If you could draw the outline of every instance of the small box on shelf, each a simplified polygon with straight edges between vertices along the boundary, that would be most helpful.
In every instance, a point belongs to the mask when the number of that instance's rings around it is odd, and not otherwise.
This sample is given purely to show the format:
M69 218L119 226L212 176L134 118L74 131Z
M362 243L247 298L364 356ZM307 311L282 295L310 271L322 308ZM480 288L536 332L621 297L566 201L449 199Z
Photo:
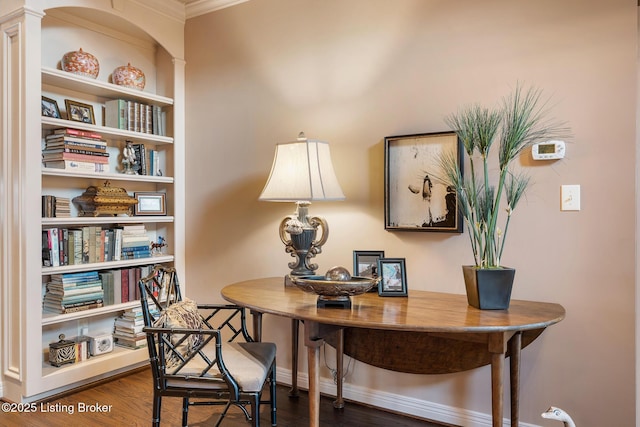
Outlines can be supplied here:
M59 367L66 364L70 364L80 362L88 359L90 354L89 347L90 337L86 336L80 336L67 340L64 334L59 335L60 340L49 345L49 363L54 366Z

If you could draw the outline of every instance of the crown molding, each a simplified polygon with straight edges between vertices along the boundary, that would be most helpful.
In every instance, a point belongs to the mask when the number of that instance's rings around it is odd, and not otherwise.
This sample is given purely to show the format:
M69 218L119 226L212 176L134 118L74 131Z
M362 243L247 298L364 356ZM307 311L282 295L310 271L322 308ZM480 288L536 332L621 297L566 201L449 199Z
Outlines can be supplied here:
M191 2L187 2L185 9L187 19L199 16L208 13L243 3L250 0L196 0Z

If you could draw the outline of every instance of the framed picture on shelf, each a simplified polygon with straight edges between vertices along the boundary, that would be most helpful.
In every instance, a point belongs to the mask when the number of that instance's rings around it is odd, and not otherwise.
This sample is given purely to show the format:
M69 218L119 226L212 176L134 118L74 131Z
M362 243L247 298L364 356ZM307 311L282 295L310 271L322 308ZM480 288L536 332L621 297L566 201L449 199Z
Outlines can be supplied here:
M134 216L143 216L147 215L160 216L167 215L166 206L166 194L159 192L134 192L134 198L138 201L137 205L134 205Z
M54 118L61 119L60 111L56 100L43 96L42 97L41 107L42 109L42 116Z
M378 268L381 279L378 286L378 294L381 296L408 296L405 262L405 258L382 258L378 260Z
M353 253L353 276L366 277L371 278L378 277L378 260L384 257L384 251L363 251L355 250Z
M68 120L81 122L89 124L95 124L95 119L93 107L92 105L86 104L71 100L65 98L65 105L67 112L67 118Z
M448 185L442 165L443 157L454 156L462 171L462 144L454 131L385 137L384 146L385 162L384 166L385 184L384 194L385 210L385 229L391 231L421 231L463 233L462 218L459 212L457 195L455 189Z

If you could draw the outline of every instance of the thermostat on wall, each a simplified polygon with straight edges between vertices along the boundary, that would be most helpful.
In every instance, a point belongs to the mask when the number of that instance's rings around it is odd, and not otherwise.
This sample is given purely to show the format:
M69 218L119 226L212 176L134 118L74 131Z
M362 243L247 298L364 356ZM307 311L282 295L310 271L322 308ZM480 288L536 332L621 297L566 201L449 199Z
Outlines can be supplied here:
M565 152L565 145L564 141L546 141L548 142L538 143L532 146L532 156L534 160L552 160L564 158Z

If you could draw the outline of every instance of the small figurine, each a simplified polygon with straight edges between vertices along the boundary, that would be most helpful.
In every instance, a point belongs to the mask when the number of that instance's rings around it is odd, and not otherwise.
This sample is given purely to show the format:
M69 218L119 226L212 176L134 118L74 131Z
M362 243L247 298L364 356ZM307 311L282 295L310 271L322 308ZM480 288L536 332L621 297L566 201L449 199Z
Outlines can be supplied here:
M123 150L123 157L124 173L127 174L135 175L136 173L135 167L137 163L136 158L135 150L133 148L131 141L126 141L126 144Z
M167 247L166 240L163 236L158 236L158 241L156 242L152 242L150 246L151 251L152 255L161 255L163 251L163 248Z
M541 414L542 417L546 419L551 419L563 422L565 427L576 427L575 423L569 415L563 410L559 408L551 406L547 411Z

